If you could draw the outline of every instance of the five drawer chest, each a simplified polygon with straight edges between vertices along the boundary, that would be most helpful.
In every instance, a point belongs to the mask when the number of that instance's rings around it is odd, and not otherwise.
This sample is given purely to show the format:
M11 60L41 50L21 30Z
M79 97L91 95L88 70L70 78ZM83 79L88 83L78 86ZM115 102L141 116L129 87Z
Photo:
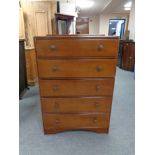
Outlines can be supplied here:
M36 52L38 71L40 93L43 125L45 134L51 134L63 131L70 130L83 130L92 131L100 133L108 133L109 129L114 85L118 51L119 41L119 37L107 37L100 35L65 35L55 35L51 36L40 36L34 37L35 48Z

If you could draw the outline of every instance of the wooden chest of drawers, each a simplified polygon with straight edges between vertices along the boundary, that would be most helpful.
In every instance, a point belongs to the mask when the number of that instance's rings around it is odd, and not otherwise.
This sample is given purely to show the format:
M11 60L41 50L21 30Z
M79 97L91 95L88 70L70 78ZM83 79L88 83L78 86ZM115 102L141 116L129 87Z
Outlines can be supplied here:
M110 117L114 85L116 68L117 60L117 55L119 43L119 39L116 37L90 36L78 36L58 36L36 37L34 38L37 60L39 80L39 84L41 100L42 114L44 130L45 134L61 132L67 130L83 130L94 131L100 133L108 133L109 129Z

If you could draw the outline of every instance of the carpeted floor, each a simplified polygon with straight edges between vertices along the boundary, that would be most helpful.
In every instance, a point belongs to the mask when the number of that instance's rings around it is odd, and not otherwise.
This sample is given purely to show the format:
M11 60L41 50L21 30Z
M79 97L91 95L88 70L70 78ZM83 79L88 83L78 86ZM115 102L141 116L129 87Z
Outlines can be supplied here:
M38 91L38 86L32 87L26 93L20 101L19 108L19 125L20 131L19 136L20 150L19 148L20 155L134 155L134 144L135 146L134 137L134 133L135 103L134 101L135 97L135 93L134 86L135 88L134 79L134 74L117 68L117 71L115 85L111 118L110 130L109 134L97 134L92 132L80 131L75 131L65 132L53 135L44 135L42 127L41 116L40 103Z

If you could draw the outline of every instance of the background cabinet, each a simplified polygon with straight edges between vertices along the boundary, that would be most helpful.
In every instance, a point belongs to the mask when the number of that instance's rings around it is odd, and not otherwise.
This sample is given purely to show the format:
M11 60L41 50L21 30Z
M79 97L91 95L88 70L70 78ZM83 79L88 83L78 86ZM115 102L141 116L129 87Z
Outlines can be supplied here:
M24 41L22 38L20 41L19 39L19 97L21 100L22 95L26 88L27 89L28 87L27 82L26 67L25 56Z
M76 33L79 34L89 34L89 18L82 18L78 17L76 21Z
M33 86L37 83L38 79L37 70L36 60L36 56L35 49L33 48L26 48L25 51L26 62L27 76L27 81L29 86Z
M55 19L53 21L53 25L56 25L54 26L53 27L53 34L57 34L61 35L66 34L74 34L74 16L70 15L66 15L57 13L55 15Z
M122 40L120 41L119 50L118 59L118 63L117 65L121 68L128 71L134 71L135 61L135 42L131 41L126 41Z
M21 39L25 39L25 33L24 20L23 11L21 7L19 7L19 38Z

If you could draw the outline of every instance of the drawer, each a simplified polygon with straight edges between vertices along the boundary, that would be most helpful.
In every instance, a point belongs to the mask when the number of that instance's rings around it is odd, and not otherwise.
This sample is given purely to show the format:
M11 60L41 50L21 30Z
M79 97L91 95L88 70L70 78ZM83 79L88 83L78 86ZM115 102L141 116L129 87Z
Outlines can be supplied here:
M111 109L112 99L111 97L100 97L96 98L90 97L92 98L41 98L42 110L45 113L51 113L49 112L58 113L72 113L89 112L99 112L110 113Z
M42 78L62 77L114 77L115 75L116 67L116 63L117 63L116 59L82 59L78 60L74 59L64 60L54 60L38 59L38 69L39 77Z
M113 78L106 78L102 79L91 79L73 80L39 80L40 86L40 94L45 97L48 96L101 96L105 95L112 96L113 92L114 80Z
M76 129L93 128L108 128L109 126L109 124L110 114L105 114L101 113L101 114L67 114L43 114L43 117L44 127L46 130L49 129L67 129L71 130Z
M117 39L76 39L64 39L58 40L60 39L55 40L51 40L45 39L47 40L36 40L35 42L35 46L37 54L37 56L46 57L65 57L75 57L79 56L80 57L87 56L89 57L94 56L99 57L103 56L110 57L117 57L118 48L119 44L119 40Z

